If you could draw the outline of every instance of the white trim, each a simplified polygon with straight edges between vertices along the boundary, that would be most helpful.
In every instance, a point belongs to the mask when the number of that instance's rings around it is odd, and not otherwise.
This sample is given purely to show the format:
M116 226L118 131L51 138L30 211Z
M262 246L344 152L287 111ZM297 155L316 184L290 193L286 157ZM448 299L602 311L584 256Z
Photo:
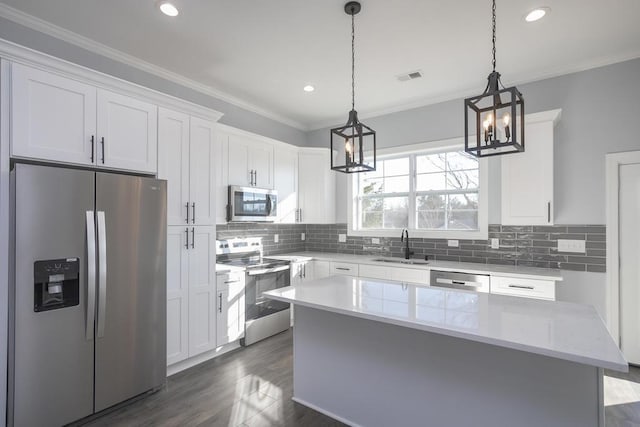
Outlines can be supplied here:
M241 347L238 340L234 342L225 345L181 361L168 366L167 369L167 377L171 376L182 371L190 368L237 349Z
M140 59L58 26L28 14L0 2L0 16L19 24L102 56L125 64L153 75L213 97L241 108L303 131L309 128L303 124L282 115L243 100L213 87L203 84L179 74Z
M619 294L620 296L619 277L619 186L619 169L621 165L640 163L640 151L612 153L606 155L606 235L607 257L606 269L607 281L607 324L610 332L616 343L620 346Z
M8 60L69 78L82 81L102 89L108 90L136 97L147 102L151 102L163 107L181 111L200 118L211 121L217 121L222 117L223 113L154 90L63 60L5 40L0 39L0 57Z
M463 230L429 230L409 229L412 237L436 239L470 239L483 240L488 238L489 184L489 170L488 159L479 159L479 180L478 197L479 201L478 220L479 229L467 231ZM377 157L409 155L415 153L421 153L438 152L457 148L464 150L464 138L453 138L451 139L420 143L391 148L382 149L377 151ZM398 237L398 229L364 230L354 229L353 226L357 219L354 211L355 197L353 193L353 180L357 178L355 174L347 178L347 234L351 236L378 237Z
M9 96L1 96L0 101L0 230L0 235L5 237L0 240L0 372L0 384L7 385L8 327L9 271L9 260L10 246L9 231L10 227L9 222L10 163L9 158L10 135L9 130L10 113ZM9 89L9 64L0 58L0 93L6 93ZM0 425L4 423L7 405L7 387L2 386L0 390Z

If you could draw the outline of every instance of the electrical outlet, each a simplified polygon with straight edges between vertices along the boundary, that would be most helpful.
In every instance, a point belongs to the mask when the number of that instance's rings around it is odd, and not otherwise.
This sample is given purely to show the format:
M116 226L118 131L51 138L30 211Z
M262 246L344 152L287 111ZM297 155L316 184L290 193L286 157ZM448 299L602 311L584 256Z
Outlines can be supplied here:
M274 243L278 243L279 241L279 236L280 235L276 234L274 236Z
M346 234L338 234L338 242L342 243L346 243Z
M494 249L498 249L500 248L499 239L497 238L492 238L491 241L491 248Z
M304 241L305 241L306 237L305 233L301 233L301 240Z
M372 238L371 241L372 244L380 244L380 239L378 238Z
M448 240L448 246L451 247L459 247L459 241L457 240Z
M578 240L558 239L558 252L586 253L586 249L585 240Z

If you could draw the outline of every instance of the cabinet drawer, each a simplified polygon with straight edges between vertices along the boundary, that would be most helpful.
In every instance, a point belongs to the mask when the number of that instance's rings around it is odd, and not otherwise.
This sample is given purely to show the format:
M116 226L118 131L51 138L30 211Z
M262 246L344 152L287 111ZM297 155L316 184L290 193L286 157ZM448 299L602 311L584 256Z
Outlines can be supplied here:
M359 264L359 277L378 279L391 279L390 269L388 267L373 265L363 264Z
M428 284L429 280L430 270L424 269L400 268L390 268L391 275L391 279L396 281L416 283L424 284Z
M491 276L490 293L527 297L541 299L555 300L555 281L497 276Z
M217 276L216 287L219 292L225 290L229 290L229 293L232 294L237 293L237 291L243 289L245 285L245 276L244 272L225 272L223 273L218 273Z
M342 275L359 276L359 271L358 264L348 263L336 262L332 262L330 267L332 275Z

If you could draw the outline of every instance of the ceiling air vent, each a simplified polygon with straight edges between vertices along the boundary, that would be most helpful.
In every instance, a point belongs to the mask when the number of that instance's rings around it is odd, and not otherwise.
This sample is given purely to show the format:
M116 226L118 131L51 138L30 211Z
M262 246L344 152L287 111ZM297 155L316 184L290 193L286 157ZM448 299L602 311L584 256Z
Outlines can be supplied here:
M396 76L398 80L402 82L417 79L423 77L422 71L420 70L416 70L418 71L414 71Z

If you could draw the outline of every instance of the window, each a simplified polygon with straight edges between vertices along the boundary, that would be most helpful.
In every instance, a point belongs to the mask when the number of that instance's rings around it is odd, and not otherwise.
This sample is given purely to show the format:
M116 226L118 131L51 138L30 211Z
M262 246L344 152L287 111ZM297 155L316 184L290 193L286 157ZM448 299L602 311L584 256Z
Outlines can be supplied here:
M485 238L481 235L486 233L486 204L482 198L482 185L481 161L456 147L436 150L418 150L402 154L380 154L376 171L354 174L351 189L353 204L350 208L349 233L356 235L366 235L395 236L401 228L407 228L422 237Z

